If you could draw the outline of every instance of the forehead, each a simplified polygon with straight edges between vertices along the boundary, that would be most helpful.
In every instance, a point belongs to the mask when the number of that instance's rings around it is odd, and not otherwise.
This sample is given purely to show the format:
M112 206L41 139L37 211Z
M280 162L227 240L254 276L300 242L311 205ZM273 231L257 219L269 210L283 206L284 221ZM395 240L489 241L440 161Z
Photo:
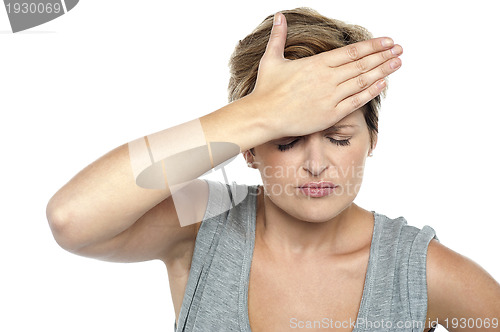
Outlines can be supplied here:
M339 124L347 123L350 121L364 121L364 117L363 108L359 108L343 118L343 119L336 123Z
M364 116L362 107L360 108L351 113L336 123L332 126L324 130L325 131L338 128L347 127L351 125L362 126L365 124Z

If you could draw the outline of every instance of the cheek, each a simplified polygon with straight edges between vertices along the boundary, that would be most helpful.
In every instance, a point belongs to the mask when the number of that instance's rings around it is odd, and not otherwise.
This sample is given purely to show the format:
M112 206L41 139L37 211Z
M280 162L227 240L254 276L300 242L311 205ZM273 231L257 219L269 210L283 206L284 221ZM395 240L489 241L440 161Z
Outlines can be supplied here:
M326 177L332 179L336 180L342 185L353 185L362 183L366 158L366 153L364 147L355 147L353 146L336 156L335 160L332 164Z
M287 166L279 164L281 165L267 165L260 169L261 177L264 186L278 186L283 187L290 186L296 183L295 179L297 178L295 166L289 165Z
M272 153L259 160L258 168L261 175L262 180L264 184L269 183L286 183L291 181L289 180L296 177L297 170L298 160L294 159L293 154L281 153Z

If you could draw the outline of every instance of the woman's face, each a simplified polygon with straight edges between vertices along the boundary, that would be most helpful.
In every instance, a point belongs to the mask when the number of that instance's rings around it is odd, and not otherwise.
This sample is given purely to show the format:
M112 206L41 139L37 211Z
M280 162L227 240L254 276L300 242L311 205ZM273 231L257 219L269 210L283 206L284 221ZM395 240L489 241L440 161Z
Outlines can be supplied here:
M364 119L362 109L358 109L340 121L331 128L302 137L281 138L255 147L254 165L259 169L263 182L265 194L279 208L290 215L298 219L313 222L321 222L331 220L351 204L359 191L361 185L366 157L370 151L370 138L368 128ZM300 189L303 184L311 183L330 182L334 184L333 189L325 189L321 191L313 189Z

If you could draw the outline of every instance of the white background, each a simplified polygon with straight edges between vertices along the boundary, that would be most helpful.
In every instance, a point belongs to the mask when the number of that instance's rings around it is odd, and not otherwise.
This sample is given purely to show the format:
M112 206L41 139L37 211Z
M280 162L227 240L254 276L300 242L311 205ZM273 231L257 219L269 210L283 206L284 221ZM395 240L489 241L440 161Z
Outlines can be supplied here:
M409 2L403 6L401 1L207 1L175 3L160 0L134 1L115 0L99 1L82 0L72 11L56 20L21 33L12 34L4 7L0 7L0 98L1 194L2 230L0 234L0 331L172 331L175 319L165 266L159 261L129 264L108 263L73 255L60 248L53 239L45 215L46 204L53 194L84 167L113 148L137 138L207 114L227 104L228 60L236 43L250 32L270 13L306 5L327 16L366 26L376 36L391 36L404 47L403 67L390 78L389 92L380 115L380 134L377 148L368 163L363 186L356 202L363 207L393 217L404 216L412 226L432 225L443 244L477 262L500 281L498 193L500 178L498 173L499 115L498 17L494 1L457 2L429 1ZM241 156L228 167L229 180L249 184L260 182L258 171L247 169Z

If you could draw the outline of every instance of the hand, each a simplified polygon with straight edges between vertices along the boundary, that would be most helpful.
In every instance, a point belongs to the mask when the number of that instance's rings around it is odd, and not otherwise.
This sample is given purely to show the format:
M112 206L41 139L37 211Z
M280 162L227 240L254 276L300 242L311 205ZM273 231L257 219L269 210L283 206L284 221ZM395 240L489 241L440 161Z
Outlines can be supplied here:
M281 18L281 24L273 26L266 50L259 64L256 86L249 96L257 103L258 116L262 116L271 123L275 138L307 135L328 128L378 95L385 87L385 77L397 70L401 65L401 61L398 57L402 52L401 46L394 44L391 38L383 37L360 42L312 56L295 60L284 59L284 53L287 31L286 17L281 13L277 13Z

